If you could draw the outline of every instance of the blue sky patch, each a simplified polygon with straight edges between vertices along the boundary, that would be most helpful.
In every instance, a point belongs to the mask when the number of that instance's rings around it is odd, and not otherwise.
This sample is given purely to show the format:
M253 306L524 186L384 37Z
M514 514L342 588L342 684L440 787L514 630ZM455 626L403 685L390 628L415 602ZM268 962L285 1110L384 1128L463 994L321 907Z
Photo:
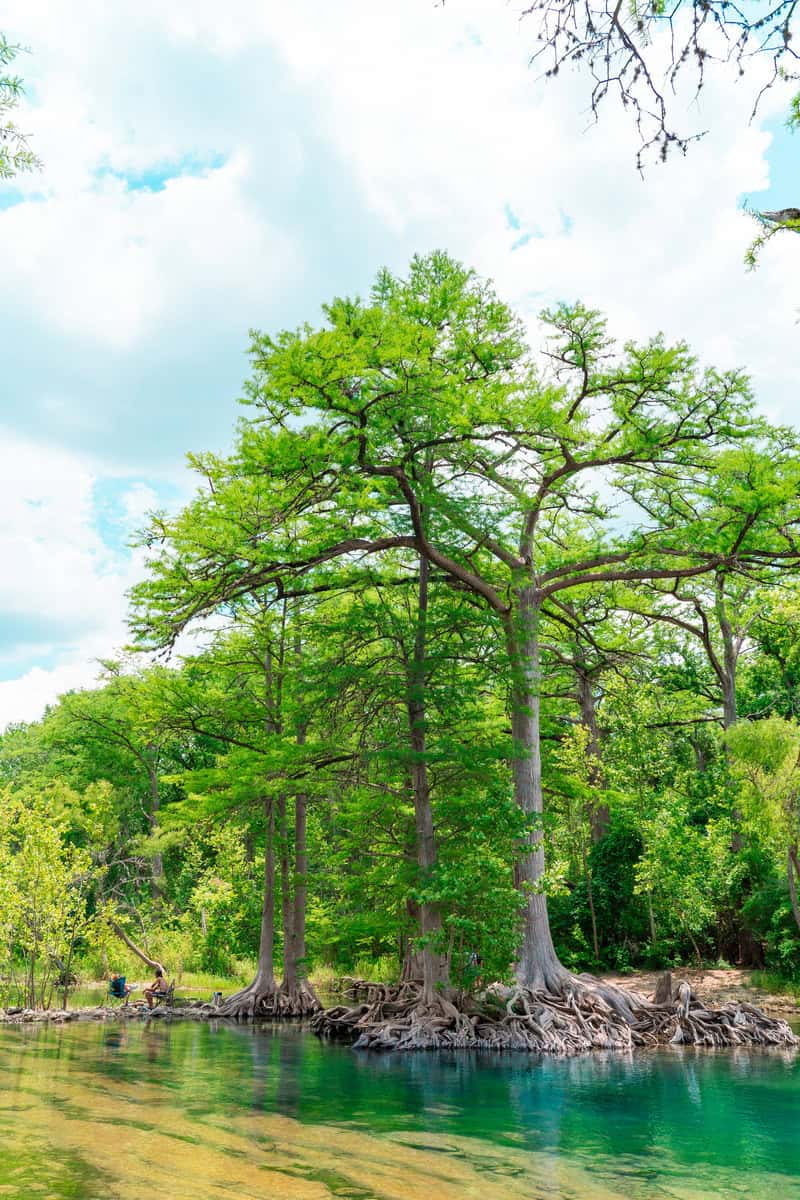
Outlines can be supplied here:
M41 613L8 611L3 613L0 622L0 681L18 678L20 674L34 666L49 670L56 666L68 640L84 630L54 628L53 619Z
M180 498L180 491L176 486L163 480L155 480L130 477L107 477L96 480L93 489L93 524L105 546L115 555L124 557L130 554L132 541L140 528L146 521L146 516L132 516L126 500L138 487L146 487L154 493L156 498L152 507L174 507Z
M510 204L506 203L504 207L504 212L508 227L515 231L519 231L521 228L521 223L519 218L511 208Z
M755 209L769 210L800 206L800 136L787 127L783 119L765 121L764 128L773 138L766 155L769 168L769 184L766 189L740 195L739 203Z
M15 187L0 189L0 211L7 210L24 203L43 202L46 198L44 193L27 193Z
M94 174L100 180L109 176L123 180L126 184L129 190L157 192L162 191L170 180L188 176L199 176L208 171L218 169L224 165L227 157L223 154L217 154L204 158L188 156L175 161L156 164L141 172L121 171L107 166L99 168Z

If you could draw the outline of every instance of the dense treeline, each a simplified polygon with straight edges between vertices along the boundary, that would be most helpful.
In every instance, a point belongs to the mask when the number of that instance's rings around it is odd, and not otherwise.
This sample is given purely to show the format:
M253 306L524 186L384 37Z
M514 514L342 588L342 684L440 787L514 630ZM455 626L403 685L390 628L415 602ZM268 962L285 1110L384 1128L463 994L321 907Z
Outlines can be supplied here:
M552 336L540 360L529 354L520 324L487 284L439 253L413 262L406 280L382 274L369 301L335 300L322 327L254 339L248 411L230 457L197 456L198 495L176 518L156 513L144 537L152 552L149 576L133 595L132 632L140 651L106 666L99 688L65 696L38 724L10 728L0 740L0 923L6 984L43 1000L57 979L119 961L117 935L168 966L232 973L249 960L254 978L230 1011L310 1011L317 1003L307 975L316 964L347 972L365 958L422 983L425 994L472 985L478 973L556 992L571 971L720 959L799 972L800 656L797 523L800 452L794 431L770 426L756 414L743 375L700 369L685 345L613 345L599 316L576 304L544 315ZM193 653L180 653L185 630L199 632Z

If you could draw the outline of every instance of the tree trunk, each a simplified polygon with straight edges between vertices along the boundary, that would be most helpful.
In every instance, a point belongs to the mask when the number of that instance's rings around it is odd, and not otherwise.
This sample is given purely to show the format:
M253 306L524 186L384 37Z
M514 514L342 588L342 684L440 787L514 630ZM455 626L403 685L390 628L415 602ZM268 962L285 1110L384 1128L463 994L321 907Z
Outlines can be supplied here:
M265 800L266 834L264 865L264 893L260 934L258 966L254 986L258 986L264 992L275 992L274 963L274 905L275 883L274 830L274 803L271 798Z
M723 703L723 728L727 730L735 724L738 718L736 689L737 659L731 628L727 621L721 621L721 628L723 636L724 656L724 670L720 680Z
M726 670L722 680L723 716L723 728L727 730L733 726L737 720L736 676L734 667L731 673Z
M147 748L147 766L149 786L149 809L148 816L149 830L151 835L155 833L157 826L160 807L160 792L156 758L156 749L151 743ZM155 852L152 862L151 892L156 908L160 904L164 889L164 877L163 858L160 852Z
M277 998L277 1013L287 1017L305 1017L319 1011L322 1007L313 987L307 979L306 942L307 881L308 869L307 846L307 795L302 792L294 797L294 870L289 874L288 833L285 818L285 801L282 816L282 838L283 854L281 867L282 875L284 947L283 954L283 976ZM294 641L294 658L295 668L299 676L302 648L300 633L296 630ZM296 734L297 746L304 746L306 739L306 725L301 719Z
M295 857L293 923L292 934L292 958L294 965L295 979L305 978L307 972L305 963L306 955L305 929L306 923L307 883L308 862L307 857L307 796L301 792L295 799Z
M519 864L519 878L524 900L524 932L516 969L517 980L521 987L560 993L570 976L558 960L552 941L546 899L542 883L544 873L543 812L540 736L540 700L541 682L538 632L539 612L533 585L524 585L517 590L516 610L507 621L506 632L513 677L512 688L512 771L515 800L530 822L530 829Z
M292 948L294 915L292 903L290 881L287 813L286 797L282 795L277 800L278 820L278 832L280 848L280 868L283 945L283 983L292 988L297 984L294 975L291 948Z
M154 970L159 969L166 974L166 971L162 963L152 958L136 944L131 939L122 927L115 922L111 921L111 927L116 934L131 951L142 961Z
M417 618L412 660L409 666L407 704L409 735L412 754L411 775L415 814L416 852L420 883L423 888L428 885L437 862L437 851L427 765L425 690L426 686L426 653L429 565L427 559L420 558ZM423 1001L431 1004L439 986L447 981L446 962L437 944L440 940L442 925L438 905L423 901L420 905L420 922L423 977Z
M736 724L738 718L736 686L739 650L725 603L724 577L717 577L715 589L715 611L723 645L723 654L722 663L717 665L717 672L721 688L723 705L723 729L727 730ZM734 827L731 842L731 850L736 854L744 849L744 838L741 827L742 823L742 814L738 805L733 803L731 813Z
M264 798L266 825L264 864L264 886L257 971L253 982L247 987L232 995L219 1006L219 1015L242 1019L252 1019L260 1015L273 1016L276 990L274 971L275 859L274 844L275 822L274 802L272 798Z

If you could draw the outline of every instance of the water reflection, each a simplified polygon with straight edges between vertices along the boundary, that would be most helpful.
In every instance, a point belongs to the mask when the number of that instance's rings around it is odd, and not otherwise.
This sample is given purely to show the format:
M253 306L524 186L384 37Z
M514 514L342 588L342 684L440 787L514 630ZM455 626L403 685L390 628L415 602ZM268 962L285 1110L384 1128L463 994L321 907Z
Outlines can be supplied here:
M780 1196L800 1200L797 1091L800 1075L795 1054L742 1051L710 1054L683 1047L642 1055L594 1055L564 1061L523 1055L431 1054L374 1056L322 1044L298 1027L257 1030L244 1025L151 1022L143 1024L0 1029L0 1196L107 1197L164 1186L172 1197L329 1197L506 1200L680 1197ZM52 1162L65 1162L63 1183L53 1182Z

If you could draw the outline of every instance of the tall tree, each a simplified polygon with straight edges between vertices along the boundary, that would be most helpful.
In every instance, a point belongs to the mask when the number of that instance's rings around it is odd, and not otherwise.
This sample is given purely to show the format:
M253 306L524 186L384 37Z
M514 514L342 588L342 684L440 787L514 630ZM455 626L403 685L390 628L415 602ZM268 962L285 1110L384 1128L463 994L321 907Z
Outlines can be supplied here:
M517 802L530 824L519 872L525 920L516 974L521 988L556 993L579 986L558 961L551 938L544 890L540 732L540 626L543 606L554 597L595 584L686 578L757 558L760 552L746 519L719 520L719 509L701 489L720 449L758 436L747 384L739 372L700 371L685 345L666 346L661 338L616 350L599 315L576 304L544 315L552 336L548 370L538 370L526 349L519 323L489 285L440 252L414 260L405 280L382 271L369 301L337 300L326 308L326 327L253 338L255 374L247 392L257 416L241 427L236 453L228 460L205 456L194 461L210 485L173 521L155 523L149 541L165 546L151 561L151 578L136 590L135 626L141 638L167 643L191 621L265 585L312 590L335 574L339 587L365 556L376 560L388 550L422 557L454 587L469 592L489 608L504 643L511 703L513 782ZM662 525L651 517L645 502L651 481L669 477L674 487L694 489L693 510ZM636 516L621 524L613 508L622 488L637 506Z
M304 708L300 652L301 624L285 602L273 605L271 596L258 595L250 604L238 604L233 627L218 632L206 653L186 662L182 671L164 672L155 705L159 720L176 733L183 731L215 740L221 755L213 767L185 774L183 783L190 791L215 795L218 818L231 809L246 812L263 827L264 859L261 923L257 968L253 982L225 1002L227 1016L299 1016L316 1010L320 1004L306 976L307 820L308 793L304 780L311 768L304 758L307 752L313 757L317 748L307 745L308 715ZM279 875L282 920L283 978L279 987L274 977L275 905ZM197 819L192 804L178 818L185 822Z

